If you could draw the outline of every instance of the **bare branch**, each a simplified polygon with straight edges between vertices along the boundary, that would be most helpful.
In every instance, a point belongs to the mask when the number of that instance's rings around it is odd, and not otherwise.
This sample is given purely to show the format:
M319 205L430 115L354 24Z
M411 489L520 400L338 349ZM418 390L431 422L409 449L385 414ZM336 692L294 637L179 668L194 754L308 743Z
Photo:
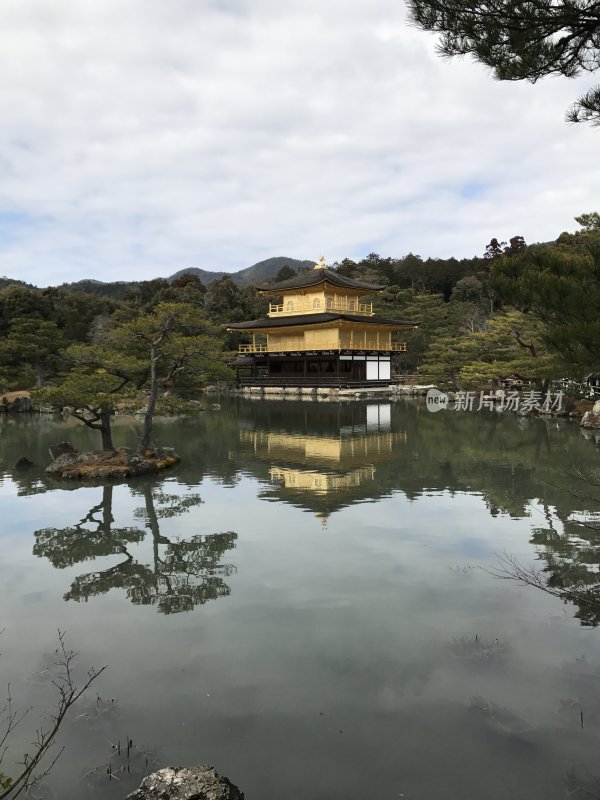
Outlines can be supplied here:
M58 630L59 646L56 651L56 665L59 669L59 674L53 682L58 694L57 704L51 715L50 728L39 728L36 732L36 738L32 745L34 749L33 755L25 754L21 763L21 771L5 789L0 782L0 800L14 800L42 779L52 768L62 753L64 748L58 752L47 766L40 770L41 763L51 747L68 711L87 690L92 683L104 672L107 665L97 670L93 668L88 671L87 678L80 687L75 684L72 671L72 666L77 653L66 648L65 632ZM9 687L7 701L0 723L5 726L0 742L0 763L8 748L7 741L16 728L29 712L30 708L20 714L13 710L11 693Z
M600 590L599 586L587 587L582 582L567 588L551 585L544 571L522 565L514 556L505 552L497 556L498 566L491 569L484 569L484 571L496 578L504 580L514 580L524 585L531 586L560 599L600 611Z

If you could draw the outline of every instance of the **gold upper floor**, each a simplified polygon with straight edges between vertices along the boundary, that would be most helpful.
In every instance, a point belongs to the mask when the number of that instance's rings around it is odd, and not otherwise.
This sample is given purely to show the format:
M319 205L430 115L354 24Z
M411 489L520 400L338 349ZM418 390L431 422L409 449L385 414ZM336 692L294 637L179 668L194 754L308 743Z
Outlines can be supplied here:
M372 303L360 303L361 292L341 289L326 284L303 290L295 290L283 293L281 304L270 303L268 317L286 317L298 315L333 312L340 312L363 316L373 316Z

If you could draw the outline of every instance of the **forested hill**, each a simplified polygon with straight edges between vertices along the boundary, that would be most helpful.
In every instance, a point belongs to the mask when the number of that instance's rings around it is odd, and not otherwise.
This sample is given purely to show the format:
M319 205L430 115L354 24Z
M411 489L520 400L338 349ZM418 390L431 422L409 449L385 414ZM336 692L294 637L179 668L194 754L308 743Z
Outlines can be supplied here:
M259 283L272 281L283 267L288 267L295 272L302 269L312 268L316 262L283 257L273 257L257 263L249 267L234 272L212 271L193 267L181 269L165 279L156 280L165 280L170 284L186 275L192 275L199 279L205 287L224 278L228 278L240 287L244 287ZM140 282L133 281L104 282L88 279L63 285L62 288L108 297L118 300L126 298ZM154 279L156 275L148 277Z
M333 267L349 277L357 277L371 282L439 293L448 301L457 282L463 278L477 275L489 268L489 261L482 257L467 259L425 259L412 253L400 258L384 257L371 253L360 261L344 260L334 263ZM206 288L227 278L240 289L284 279L300 271L313 268L315 261L280 257L273 257L236 272L211 271L193 267L181 269L166 278L150 276L144 281L125 281L105 282L92 279L85 279L75 282L62 284L60 288L67 291L82 292L119 301L139 292L141 287L147 284L172 285L186 276L195 276ZM11 284L25 284L21 281L6 278L0 278L0 289Z
M209 271L198 268L189 268L180 270L166 279L170 283L184 275L191 274L197 277L207 286L217 280L227 277L241 287L252 285L273 280L281 269L286 266L295 271L312 268L316 262L308 260L301 260L284 257L273 257L257 263L247 268L231 273L225 272Z
M30 284L27 284L23 281L2 276L0 279L0 291L10 285L31 286Z

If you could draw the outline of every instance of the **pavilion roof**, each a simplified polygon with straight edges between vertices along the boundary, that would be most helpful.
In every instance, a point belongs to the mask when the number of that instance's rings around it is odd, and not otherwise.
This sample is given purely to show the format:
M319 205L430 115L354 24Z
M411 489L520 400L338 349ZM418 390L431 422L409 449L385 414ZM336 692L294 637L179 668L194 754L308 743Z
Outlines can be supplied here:
M381 285L370 284L344 276L328 268L314 268L288 279L275 284L270 284L256 287L258 291L266 293L279 294L284 291L313 287L326 282L341 288L352 289L359 289L367 291L379 291L384 289L385 287Z
M370 325L380 325L399 328L416 327L421 323L410 320L399 320L377 316L369 316L330 312L322 312L310 314L302 314L283 317L266 318L227 324L227 330L250 330L299 326L316 325L338 321L344 321Z

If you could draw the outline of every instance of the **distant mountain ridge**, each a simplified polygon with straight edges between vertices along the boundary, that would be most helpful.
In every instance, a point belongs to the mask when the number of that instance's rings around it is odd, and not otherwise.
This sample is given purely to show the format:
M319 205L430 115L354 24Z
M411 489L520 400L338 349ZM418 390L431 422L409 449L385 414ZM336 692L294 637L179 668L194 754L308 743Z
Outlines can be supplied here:
M182 275L191 274L197 276L205 286L225 277L229 278L240 287L272 281L281 268L286 265L295 271L313 268L316 262L309 260L301 260L284 257L274 257L259 262L249 267L234 272L212 271L194 267L182 269L163 279L171 283ZM97 295L110 297L117 300L122 299L141 281L121 281L105 282L94 279L83 279L75 282L62 284L63 288ZM24 282L4 277L0 279L0 288L13 284L20 284ZM146 280L155 280L157 276L149 276Z
M224 277L228 277L241 287L272 280L283 266L288 266L296 271L313 268L316 262L308 260L301 260L285 257L272 257L235 272L215 272L193 267L180 270L167 278L170 283L183 275L188 274L196 275L205 285L209 284Z

